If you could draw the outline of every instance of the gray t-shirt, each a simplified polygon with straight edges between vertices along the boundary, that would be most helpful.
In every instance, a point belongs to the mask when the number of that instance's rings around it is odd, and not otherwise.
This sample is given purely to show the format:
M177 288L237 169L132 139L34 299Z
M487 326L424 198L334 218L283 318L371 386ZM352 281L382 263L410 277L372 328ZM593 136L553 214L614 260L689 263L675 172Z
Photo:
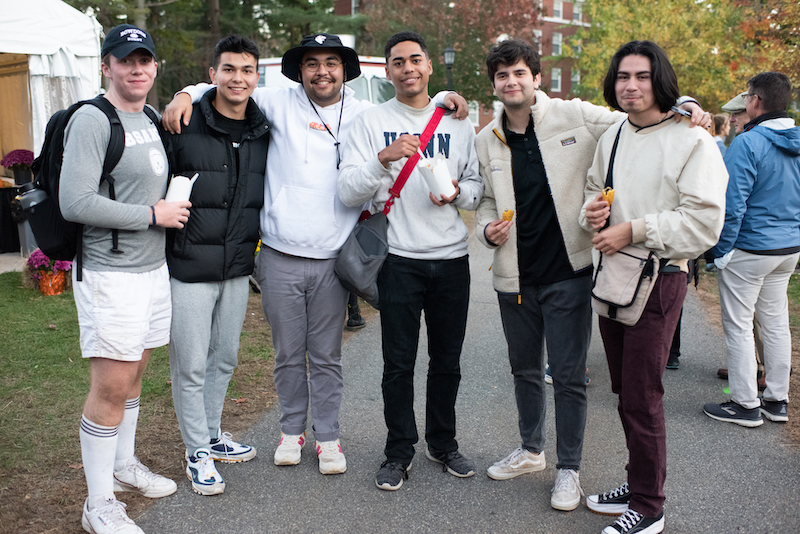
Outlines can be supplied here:
M152 214L150 207L165 196L169 168L164 148L156 127L144 112L132 113L116 110L125 131L125 149L119 162L111 174L114 179L116 201L109 200L109 182L100 180L111 129L109 121L103 112L91 105L84 105L72 116L65 130L64 150L59 197L63 216L68 220L84 224L83 239L83 268L96 271L146 272L160 267L165 261L165 231L161 227L151 226ZM112 227L119 230L119 249L122 254L112 252Z

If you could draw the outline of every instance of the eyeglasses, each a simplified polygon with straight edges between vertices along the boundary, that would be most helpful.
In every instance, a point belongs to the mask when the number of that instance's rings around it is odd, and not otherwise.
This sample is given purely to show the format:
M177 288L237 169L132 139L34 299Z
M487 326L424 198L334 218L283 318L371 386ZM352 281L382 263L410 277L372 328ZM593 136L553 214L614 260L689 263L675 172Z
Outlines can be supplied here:
M322 64L328 72L334 70L342 64L342 61L337 59L329 59L321 63L315 60L308 60L302 64L303 68L311 72L317 72Z
M746 104L751 98L760 98L759 95L755 94L747 94L742 97Z

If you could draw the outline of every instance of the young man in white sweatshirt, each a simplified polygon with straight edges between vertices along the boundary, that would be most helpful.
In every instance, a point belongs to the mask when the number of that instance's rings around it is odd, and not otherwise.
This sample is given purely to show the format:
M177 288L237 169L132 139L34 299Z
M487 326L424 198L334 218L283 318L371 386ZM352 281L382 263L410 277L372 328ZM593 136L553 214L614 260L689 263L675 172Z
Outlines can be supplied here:
M357 207L370 200L374 210L382 210L389 197L389 191L408 158L420 150L428 155L443 154L456 190L450 197L436 197L429 190L420 172L414 170L388 216L390 223L388 232L389 254L378 279L381 307L384 367L382 384L385 420L388 430L384 461L376 477L376 485L383 490L397 490L407 478L418 438L413 409L413 378L419 335L421 311L425 311L430 359L427 388L426 456L460 478L474 475L474 464L459 453L455 435L455 405L460 377L460 355L465 333L469 295L469 270L467 251L468 230L459 216L458 209L475 210L483 192L474 145L474 129L470 123L443 118L426 148L421 146L418 135L424 130L435 108L428 95L428 80L432 70L424 39L414 32L403 32L391 37L385 47L387 77L395 86L396 98L362 113L352 124L339 177L339 196L346 205Z
M311 403L315 444L321 474L345 473L347 463L339 441L339 411L343 386L341 359L342 328L346 309L347 292L339 282L333 268L338 252L355 225L363 208L362 203L349 207L340 200L336 190L343 143L356 116L373 104L355 99L354 91L343 84L360 75L358 56L353 49L343 46L338 36L321 33L304 37L301 44L283 55L282 74L299 84L290 88L257 88L251 96L269 121L271 138L267 158L264 204L260 217L262 248L256 260L255 274L262 291L262 305L271 328L275 354L274 378L281 408L281 436L274 455L275 465L297 465L301 460L301 451L305 443L308 407ZM164 117L165 127L171 131L180 131L181 117L187 125L192 110L189 97L180 93L167 108ZM461 97L441 94L440 101L445 105L451 104L466 115L466 103ZM183 90L196 101L213 86L200 84Z

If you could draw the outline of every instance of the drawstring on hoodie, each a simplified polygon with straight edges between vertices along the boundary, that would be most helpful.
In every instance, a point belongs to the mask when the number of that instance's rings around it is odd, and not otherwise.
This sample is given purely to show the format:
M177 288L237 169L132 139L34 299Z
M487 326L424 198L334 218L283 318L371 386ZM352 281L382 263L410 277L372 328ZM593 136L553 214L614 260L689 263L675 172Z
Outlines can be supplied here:
M336 168L338 170L340 166L341 159L340 148L341 143L338 141L342 120L345 92L345 87L343 83L342 88L342 95L340 101L340 114L337 129L337 134L334 135L319 113L310 97L306 94L310 105L320 120L326 131L330 134L333 139L337 157Z

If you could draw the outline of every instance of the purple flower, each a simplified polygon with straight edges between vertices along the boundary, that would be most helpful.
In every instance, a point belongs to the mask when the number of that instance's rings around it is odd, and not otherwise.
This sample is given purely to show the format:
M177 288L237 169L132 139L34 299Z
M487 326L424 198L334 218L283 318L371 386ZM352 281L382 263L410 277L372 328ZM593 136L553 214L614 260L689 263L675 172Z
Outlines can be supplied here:
M32 279L40 280L41 276L40 271L50 273L54 273L60 271L69 271L72 267L72 261L53 260L46 256L38 247L27 260L27 265L30 270Z
M1 165L12 170L21 170L30 168L30 167L34 159L33 154L30 150L18 149L8 153L0 161L0 165Z

